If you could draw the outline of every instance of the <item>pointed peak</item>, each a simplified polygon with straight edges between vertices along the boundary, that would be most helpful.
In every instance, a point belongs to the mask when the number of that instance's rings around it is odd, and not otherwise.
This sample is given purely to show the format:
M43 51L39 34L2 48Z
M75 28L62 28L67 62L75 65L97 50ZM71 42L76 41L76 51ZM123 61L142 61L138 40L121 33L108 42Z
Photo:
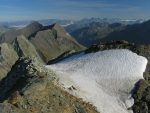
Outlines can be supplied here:
M17 42L19 40L27 40L27 38L23 35L18 35L16 38Z
M57 29L55 30L59 29L63 29L63 28L60 24L56 23L52 24L51 27L53 29Z
M30 28L34 28L32 27L37 28L42 28L43 26L43 25L36 21L33 21L26 27Z
M57 23L52 24L53 27L57 26L61 27L61 25Z

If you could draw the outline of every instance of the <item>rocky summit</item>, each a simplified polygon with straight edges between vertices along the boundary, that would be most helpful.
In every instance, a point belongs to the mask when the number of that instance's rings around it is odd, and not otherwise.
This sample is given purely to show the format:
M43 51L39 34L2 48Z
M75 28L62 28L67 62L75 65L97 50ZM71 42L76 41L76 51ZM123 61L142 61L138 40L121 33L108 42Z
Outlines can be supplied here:
M43 61L47 63L50 60L54 59L60 55L66 52L67 51L72 51L76 52L81 51L85 49L85 47L81 45L76 41L65 31L63 27L62 28L59 24L55 24L48 26L43 26L37 22L34 22L22 29L14 30L14 29L4 33L4 34L0 36L0 43L6 42L11 44L14 42L16 42L16 37L18 41L24 41L18 38L21 38L17 36L24 35L20 37L22 37L25 36L27 40L29 40L35 47L38 53L42 59ZM24 46L26 45L21 45ZM25 42L21 42L23 43Z
M65 31L60 25L56 24L49 26L46 27L42 30L38 32L28 39L32 42L32 43L37 49L37 50L44 61L47 62L52 59L54 59L60 55L67 51L72 51L76 52L81 51L85 49L85 47L84 47L78 43L66 32Z
M0 83L0 103L1 101L0 108L0 113L98 113L93 106L88 103L83 102L81 99L76 98L60 88L57 84L57 78L54 72L52 71L48 71L41 65L36 62L33 62L31 59L27 58L19 58L15 64L13 65L12 69L5 78L2 79Z
M68 53L73 53L81 51L85 49L82 45L78 44L70 35L66 33L62 27L57 24L45 27L35 22L22 29L14 30L12 35L12 31L5 32L1 37L0 52L0 113L98 113L95 107L89 103L83 101L83 100L72 95L67 92L60 87L58 82L59 80L56 74L52 70L48 70L44 65L47 61L51 60L56 57L61 57L61 54Z

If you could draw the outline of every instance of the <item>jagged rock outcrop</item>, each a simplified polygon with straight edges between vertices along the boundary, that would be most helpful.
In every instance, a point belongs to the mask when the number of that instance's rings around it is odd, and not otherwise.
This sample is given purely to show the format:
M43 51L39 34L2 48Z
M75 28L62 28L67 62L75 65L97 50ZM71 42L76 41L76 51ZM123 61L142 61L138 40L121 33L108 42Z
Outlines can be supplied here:
M76 98L60 88L58 85L57 80L57 76L53 72L49 70L47 72L46 68L37 62L33 62L31 59L27 58L21 58L13 65L12 69L7 76L0 83L0 98L1 102L0 107L0 113L98 113L93 106L89 104L84 102L80 99Z
M0 37L0 43L6 42L11 43L13 43L17 36L22 35L24 35L28 40L32 42L32 43L35 47L37 51L43 60L47 63L48 61L58 57L59 56L64 53L68 51L75 51L75 52L84 50L85 48L74 40L60 25L56 24L54 24L50 26L43 26L40 24L36 22L33 23L22 29L16 30L11 30L7 32L6 32L1 36Z
M4 44L0 44L0 80L4 78L5 76L6 78L6 76L11 69L12 67L18 59L18 55L17 54L13 48L10 44L2 43Z
M30 41L26 39L25 36L21 35L19 36L17 36L17 37L13 43L14 48L16 51L19 57L30 57L32 59L40 62L43 63L42 59L40 57L35 48L32 44L33 43L29 42Z

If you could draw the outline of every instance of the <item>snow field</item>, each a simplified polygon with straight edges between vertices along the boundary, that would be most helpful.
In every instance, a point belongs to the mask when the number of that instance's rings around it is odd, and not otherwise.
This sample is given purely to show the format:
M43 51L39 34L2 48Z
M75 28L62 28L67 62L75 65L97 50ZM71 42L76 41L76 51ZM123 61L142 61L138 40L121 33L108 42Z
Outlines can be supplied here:
M137 55L137 54L125 49L121 49L119 50L110 50L100 51L95 53L85 54L82 53L78 55L73 56L60 62L59 63L47 66L46 67L51 69L55 71L57 75L58 73L60 85L70 93L78 97L83 99L85 101L89 102L95 106L100 113L132 113L132 111L128 111L127 108L131 107L133 105L134 101L132 97L131 96L131 91L134 87L135 83L139 81L138 80L143 78L143 72L145 71L147 63L147 59L144 57ZM72 86L76 88L73 90L69 90L67 89Z

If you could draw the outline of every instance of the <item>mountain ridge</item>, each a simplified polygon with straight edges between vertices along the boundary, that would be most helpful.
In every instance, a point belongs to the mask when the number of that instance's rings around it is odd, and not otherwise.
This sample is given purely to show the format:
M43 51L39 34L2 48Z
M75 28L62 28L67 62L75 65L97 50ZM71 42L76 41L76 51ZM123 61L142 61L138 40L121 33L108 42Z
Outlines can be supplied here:
M58 84L58 79L56 74L51 70L47 70L44 65L44 63L40 60L46 60L41 57L43 55L46 59L48 61L53 58L57 57L60 54L64 52L73 52L80 51L84 50L84 47L76 42L71 36L67 34L63 28L57 24L52 25L52 28L48 27L44 27L37 23L33 23L22 30L13 30L16 31L13 35L14 38L10 40L8 37L1 42L0 47L0 106L0 112L3 113L34 113L32 112L39 113L43 112L46 113L61 113L59 112L68 113L75 113L79 112L86 113L98 113L95 107L89 103L84 102L83 100L76 97L63 90ZM23 34L18 33L21 31L24 31ZM38 47L43 46L44 48ZM40 52L43 53L41 56ZM33 44L37 44L37 46ZM12 30L10 33L11 34Z
M57 23L52 25L46 26L44 26L38 23L39 22L34 22L30 24L29 25L22 29L14 29L4 33L0 38L0 43L6 42L12 44L16 37L20 35L24 35L35 47L40 56L44 59L42 60L47 63L48 61L53 59L57 57L63 53L67 51L73 51L71 50L77 51L81 51L85 49L86 48L81 45L75 40L58 24Z
M150 35L149 36L150 28L150 20L139 24L129 25L124 29L120 31L116 31L111 33L107 36L101 40L99 41L105 41L120 40L125 40L132 43L141 44L150 44L150 37L149 39Z

